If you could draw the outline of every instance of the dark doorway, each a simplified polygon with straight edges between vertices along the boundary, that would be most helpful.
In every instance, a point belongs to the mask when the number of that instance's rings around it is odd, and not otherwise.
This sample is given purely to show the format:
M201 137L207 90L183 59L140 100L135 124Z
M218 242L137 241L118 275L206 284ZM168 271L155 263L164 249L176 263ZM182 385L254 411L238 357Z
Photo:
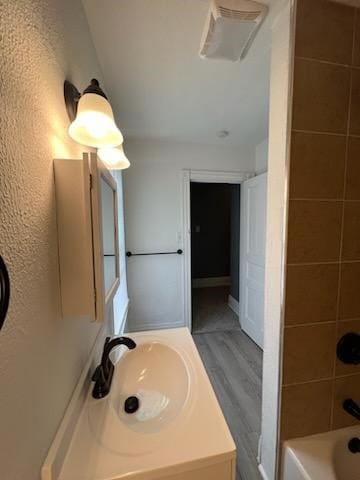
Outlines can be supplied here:
M238 316L228 305L236 305L239 299L239 259L240 225L240 185L201 183L190 183L191 209L191 239L192 297L193 301L192 306L193 317L192 321L193 333L199 332L234 329L239 329Z

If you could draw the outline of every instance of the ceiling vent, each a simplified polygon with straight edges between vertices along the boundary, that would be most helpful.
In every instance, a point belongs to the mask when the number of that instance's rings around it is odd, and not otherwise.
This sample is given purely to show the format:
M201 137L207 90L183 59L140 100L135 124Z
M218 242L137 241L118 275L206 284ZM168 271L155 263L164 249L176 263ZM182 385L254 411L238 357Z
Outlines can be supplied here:
M250 47L259 28L267 13L267 6L251 0L212 0L209 11L201 43L200 56L204 58L217 59L224 59L234 61L244 58Z

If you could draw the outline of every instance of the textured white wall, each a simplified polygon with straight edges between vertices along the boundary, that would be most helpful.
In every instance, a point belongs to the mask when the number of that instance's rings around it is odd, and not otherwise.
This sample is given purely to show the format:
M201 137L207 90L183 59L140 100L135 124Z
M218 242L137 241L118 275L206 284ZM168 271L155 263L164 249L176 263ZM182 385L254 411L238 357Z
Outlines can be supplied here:
M67 76L82 90L93 76L102 79L80 0L2 0L0 6L0 251L9 268L12 290L9 314L0 335L0 440L0 476L2 480L38 480L40 468L99 329L98 325L79 319L66 319L61 318L59 289L56 220L53 172L53 158L80 158L84 148L72 142L67 133L68 121L63 99L63 81Z
M255 172L255 148L227 148L223 146L207 146L192 144L140 140L126 142L126 152L131 162L131 168L124 171L124 191L126 248L134 252L171 251L183 247L181 186L183 169L192 169ZM130 302L129 317L129 329L162 328L168 326L184 325L184 309L182 273L184 257L176 255L167 256L134 257L127 259L127 276Z

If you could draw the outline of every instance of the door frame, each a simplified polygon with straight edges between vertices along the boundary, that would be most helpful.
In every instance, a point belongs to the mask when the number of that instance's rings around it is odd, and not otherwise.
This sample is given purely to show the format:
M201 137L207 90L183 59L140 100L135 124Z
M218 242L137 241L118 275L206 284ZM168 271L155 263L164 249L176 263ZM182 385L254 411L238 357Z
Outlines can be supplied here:
M245 172L241 172L206 170L183 169L182 174L182 228L184 256L183 267L183 283L184 313L184 324L191 332L192 326L192 298L191 275L191 215L190 182L203 183L217 183L240 184L246 180L255 176L255 173Z

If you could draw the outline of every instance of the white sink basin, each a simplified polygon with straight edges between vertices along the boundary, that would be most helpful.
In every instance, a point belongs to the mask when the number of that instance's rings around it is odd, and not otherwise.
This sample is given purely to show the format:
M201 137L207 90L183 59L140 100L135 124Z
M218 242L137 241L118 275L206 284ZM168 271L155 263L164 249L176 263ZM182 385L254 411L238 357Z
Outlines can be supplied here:
M188 370L181 355L171 347L157 341L151 341L139 345L133 350L126 353L117 366L113 380L111 400L120 420L133 430L148 433L155 432L167 426L181 411L186 403L189 393L190 379ZM130 396L136 396L139 401L139 408L135 413L131 414L125 412L124 406L126 399Z
M91 399L89 405L89 420L91 429L102 445L114 452L129 455L149 452L159 447L161 441L161 431L172 426L180 415L185 416L190 397L190 383L194 392L195 382L191 380L190 363L184 359L185 353L179 351L156 339L147 337L142 341L136 340L137 346L133 351L126 350L116 365L112 382L111 390L106 398L99 400ZM139 399L139 407L137 411L131 414L125 412L124 408L126 399L132 395Z

